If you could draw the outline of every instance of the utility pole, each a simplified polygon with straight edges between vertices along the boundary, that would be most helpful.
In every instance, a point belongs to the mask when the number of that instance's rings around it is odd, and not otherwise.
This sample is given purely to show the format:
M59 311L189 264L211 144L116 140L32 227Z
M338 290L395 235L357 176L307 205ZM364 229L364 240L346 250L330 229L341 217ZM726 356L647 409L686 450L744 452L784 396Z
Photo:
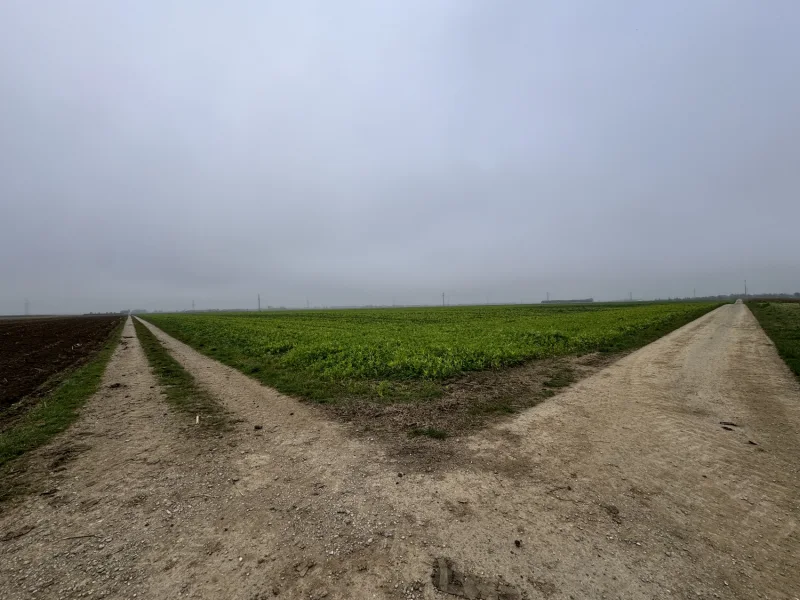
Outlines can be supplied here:
M260 294L258 294L258 309L259 313L261 311L260 298Z
M192 304L192 310L194 313L195 309L195 302L193 299Z
M633 302L632 301L632 292L629 292L629 301Z
M30 311L30 304L29 299L25 298L24 304L25 310L24 308L24 313L27 317L29 315Z
M310 305L308 297L306 299L307 309L311 308L310 307Z
M747 296L747 282L745 278L744 283L744 294L746 298Z
M549 303L550 297L549 292L546 293L546 298Z
M443 291L442 296L442 305L444 308L445 304L445 294Z
M696 298L696 288L693 288L693 298L697 299Z

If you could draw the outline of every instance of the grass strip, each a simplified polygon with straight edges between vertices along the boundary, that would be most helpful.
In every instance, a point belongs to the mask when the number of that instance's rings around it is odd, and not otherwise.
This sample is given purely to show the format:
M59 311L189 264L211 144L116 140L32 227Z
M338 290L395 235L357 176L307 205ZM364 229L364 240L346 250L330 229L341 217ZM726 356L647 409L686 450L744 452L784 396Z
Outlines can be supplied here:
M55 435L65 430L78 418L79 410L91 396L99 390L105 370L121 336L124 320L113 329L106 342L93 358L75 369L59 375L59 382L53 390L46 395L14 425L0 434L0 468L4 467L8 462L46 443Z
M201 428L222 431L230 429L230 420L228 414L213 397L210 393L198 386L193 376L180 365L169 353L150 330L138 319L134 318L134 328L152 369L166 394L167 402L177 410L188 414L194 417L199 416Z
M408 433L409 437L418 437L423 436L441 440L445 439L450 436L446 431L437 428L431 427L426 427L424 428L415 428L411 429Z
M781 357L795 374L800 378L800 302L770 302L754 301L747 303L748 307L754 315L763 329L774 343Z

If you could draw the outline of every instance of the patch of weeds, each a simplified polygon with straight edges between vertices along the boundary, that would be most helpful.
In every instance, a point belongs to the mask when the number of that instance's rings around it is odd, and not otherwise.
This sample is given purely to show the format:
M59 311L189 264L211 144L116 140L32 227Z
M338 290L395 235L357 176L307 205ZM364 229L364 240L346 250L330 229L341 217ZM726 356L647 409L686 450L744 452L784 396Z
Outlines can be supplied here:
M575 380L575 374L573 370L568 368L562 368L551 374L549 378L543 382L543 386L547 388L562 388L571 385Z
M504 415L514 414L516 411L512 401L508 399L496 399L474 404L469 409L469 414L474 415L490 415L495 414Z
M774 343L779 354L794 374L800 377L800 303L792 302L761 302L747 302L748 306L766 333Z
M60 375L54 389L42 398L14 425L0 434L0 468L4 467L8 462L48 442L55 435L65 430L78 418L79 410L91 396L99 390L106 367L119 341L123 325L122 320L95 356L78 368Z
M393 395L393 388L392 384L388 381L380 381L376 387L376 392L379 397L388 397Z
M193 417L200 416L200 426L219 431L229 430L231 425L229 415L209 393L197 385L195 378L175 360L147 327L137 319L134 319L135 330L150 365L166 395L167 402L177 410L188 414Z
M441 440L448 438L448 433L444 430L432 427L427 427L425 428L416 428L412 429L408 432L409 437L418 437L423 436Z

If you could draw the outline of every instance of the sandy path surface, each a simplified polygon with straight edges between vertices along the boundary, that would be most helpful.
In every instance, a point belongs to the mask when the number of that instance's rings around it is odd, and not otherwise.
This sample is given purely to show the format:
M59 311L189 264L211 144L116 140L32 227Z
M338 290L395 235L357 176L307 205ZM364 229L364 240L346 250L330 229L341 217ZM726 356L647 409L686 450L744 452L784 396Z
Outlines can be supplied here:
M318 408L292 400L154 330L172 354L239 419L231 433L204 435L189 416L168 411L135 337L127 338L110 363L102 392L90 400L78 424L27 460L29 483L39 492L0 506L0 586L3 598L175 598L446 598L431 582L435 563L456 571L434 574L439 585L469 597L544 598L796 598L800 594L800 388L744 305L727 305L636 352L519 417L462 440L449 440L440 465L395 456L391 445L355 433L349 426L328 420Z

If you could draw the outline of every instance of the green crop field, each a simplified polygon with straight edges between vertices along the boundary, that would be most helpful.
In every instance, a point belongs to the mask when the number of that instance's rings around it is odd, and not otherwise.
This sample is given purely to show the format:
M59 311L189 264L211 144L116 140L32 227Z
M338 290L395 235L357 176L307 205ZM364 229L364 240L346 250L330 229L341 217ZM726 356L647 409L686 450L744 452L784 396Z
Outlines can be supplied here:
M765 331L775 344L780 355L795 374L800 378L800 302L770 301L754 301L747 304Z
M332 401L346 397L357 397L413 400L440 395L443 383L469 371L507 368L535 359L585 353L621 351L641 346L717 307L717 303L666 303L658 304L542 305L289 311L253 313L149 314L146 319L176 338L284 392L317 401Z

